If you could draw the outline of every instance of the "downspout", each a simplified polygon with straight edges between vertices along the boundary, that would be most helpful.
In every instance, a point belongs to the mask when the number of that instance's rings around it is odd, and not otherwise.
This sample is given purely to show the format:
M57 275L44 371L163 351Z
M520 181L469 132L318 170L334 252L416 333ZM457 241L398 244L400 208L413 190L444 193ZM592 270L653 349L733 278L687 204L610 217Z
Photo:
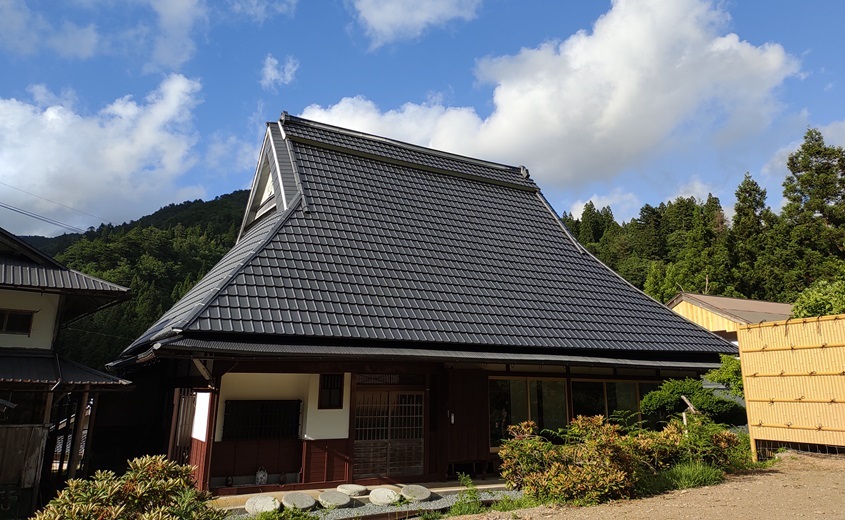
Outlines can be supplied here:
M54 353L54 359L58 376L57 380L54 385L50 388L49 392L52 394L63 381L63 376L59 359L58 354Z

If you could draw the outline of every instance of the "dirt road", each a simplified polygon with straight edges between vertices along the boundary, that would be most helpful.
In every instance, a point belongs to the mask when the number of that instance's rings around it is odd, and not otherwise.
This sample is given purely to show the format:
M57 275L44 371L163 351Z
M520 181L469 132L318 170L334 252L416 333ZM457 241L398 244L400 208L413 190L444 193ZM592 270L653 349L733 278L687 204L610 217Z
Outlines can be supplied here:
M592 520L615 519L637 520L714 519L722 520L739 519L775 520L801 518L828 518L845 519L845 456L819 456L787 452L779 456L781 460L768 469L756 471L750 474L729 476L724 483L716 486L673 492L645 499L615 502L593 507L580 508L558 507L543 507L504 513L493 512L483 515L477 515L476 520L555 520Z

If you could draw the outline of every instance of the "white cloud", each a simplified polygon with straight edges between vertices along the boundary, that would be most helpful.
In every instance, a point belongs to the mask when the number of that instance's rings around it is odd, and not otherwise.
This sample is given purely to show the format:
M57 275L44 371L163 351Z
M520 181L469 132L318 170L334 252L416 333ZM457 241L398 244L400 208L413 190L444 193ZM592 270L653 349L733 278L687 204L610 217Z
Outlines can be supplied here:
M291 56L287 56L283 67L280 67L279 61L274 57L268 53L264 61L262 69L262 76L260 80L260 85L266 90L273 90L282 85L287 85L293 81L300 62Z
M257 22L262 23L267 19L278 14L291 16L294 13L298 0L281 0L277 1L257 0L230 0L230 5L233 12L247 16Z
M70 22L65 21L62 25L60 29L50 36L47 40L49 46L60 55L65 57L85 59L94 55L99 41L99 36L96 27L92 24L82 27L76 25Z
M443 106L437 103L409 104L384 113L364 98L347 98L330 107L310 106L303 116L392 136L411 136L414 143L512 164L526 163L533 177L548 187L570 187L608 179L643 166L663 152L687 153L700 149L704 142L717 143L749 136L765 127L779 109L774 92L786 78L799 72L799 62L776 44L753 45L723 31L730 16L709 0L615 0L610 11L599 18L590 32L580 31L562 42L548 42L512 55L480 60L476 73L479 79L494 85L493 112L484 119L472 108Z
M114 101L94 114L84 114L73 110L71 94L54 95L41 86L31 87L32 101L0 98L0 179L5 183L88 213L101 215L119 223L156 209L162 204L204 196L204 191L199 186L180 186L179 178L198 161L193 150L197 138L192 119L193 110L199 101L200 84L175 73L167 77L141 103L127 96ZM64 208L4 187L0 194L3 202L82 228L100 223ZM11 230L17 233L51 233L57 230L32 220L18 221ZM1 210L6 223L8 211Z
M585 205L591 200L597 209L609 206L613 212L614 218L617 222L628 221L638 215L639 210L643 204L637 195L633 193L626 192L620 188L614 188L610 194L603 195L595 194L586 201L579 200L575 202L570 206L569 211L575 219L580 219Z
M699 177L693 176L685 183L679 186L674 196L669 200L673 200L679 197L687 198L692 197L696 198L698 200L705 201L710 193L717 197L718 189L717 187L702 181Z
M154 46L151 60L145 67L147 71L166 70L177 70L186 62L193 57L196 48L192 35L196 25L207 20L207 10L203 0L149 0L151 6L158 18L158 32L154 40Z
M260 149L255 143L261 141L245 141L233 135L225 135L216 133L211 136L211 141L207 149L204 160L205 165L212 170L225 174L234 173L240 173L254 169Z
M442 25L454 19L470 20L476 17L476 12L482 0L428 0L423 2L412 0L354 0L353 6L357 13L359 23L364 26L366 32L372 43L372 48L376 48L384 44L403 39L412 39L420 36L428 27Z
M99 40L99 35L96 28L93 24L82 27L65 20L56 28L42 15L31 11L23 0L0 0L0 47L12 53L26 56L36 53L43 46L64 57L85 59L95 54Z

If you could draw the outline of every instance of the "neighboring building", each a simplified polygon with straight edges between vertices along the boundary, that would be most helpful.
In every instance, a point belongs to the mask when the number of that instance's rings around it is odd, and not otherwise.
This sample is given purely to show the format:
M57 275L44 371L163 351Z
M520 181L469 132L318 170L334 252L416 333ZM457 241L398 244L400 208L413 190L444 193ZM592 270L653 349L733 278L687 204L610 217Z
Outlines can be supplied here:
M53 345L60 326L127 298L128 289L67 268L0 227L0 518L7 518L5 511L27 517L35 503L40 486L44 498L50 499L50 492L62 484L65 478L77 476L85 461L87 430L98 393L102 390L124 386L126 381L61 358L54 352Z
M665 305L675 312L693 322L736 344L737 344L737 331L741 326L788 319L791 315L792 305L788 304L764 301L705 295L680 292Z
M472 159L284 115L268 126L237 244L222 260L109 367L153 382L131 402L164 407L148 414L170 425L158 438L172 458L196 465L199 485L221 494L296 487L318 487L353 481L442 479L457 469L484 472L509 424L532 418L543 428L561 428L573 417L637 409L640 395L666 378L696 376L718 365L720 353L736 354L736 347L659 305L599 262L572 238L525 169ZM120 436L130 448L155 433L135 418L140 408L133 405ZM259 467L269 472L268 485L252 486Z

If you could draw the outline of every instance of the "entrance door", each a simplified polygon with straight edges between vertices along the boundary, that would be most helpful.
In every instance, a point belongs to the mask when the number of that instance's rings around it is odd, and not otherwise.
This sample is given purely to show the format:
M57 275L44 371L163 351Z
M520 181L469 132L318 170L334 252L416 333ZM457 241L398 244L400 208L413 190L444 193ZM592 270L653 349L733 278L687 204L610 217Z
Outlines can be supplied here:
M353 472L354 478L419 475L423 474L424 448L424 391L359 391L356 395L355 421L354 461Z

